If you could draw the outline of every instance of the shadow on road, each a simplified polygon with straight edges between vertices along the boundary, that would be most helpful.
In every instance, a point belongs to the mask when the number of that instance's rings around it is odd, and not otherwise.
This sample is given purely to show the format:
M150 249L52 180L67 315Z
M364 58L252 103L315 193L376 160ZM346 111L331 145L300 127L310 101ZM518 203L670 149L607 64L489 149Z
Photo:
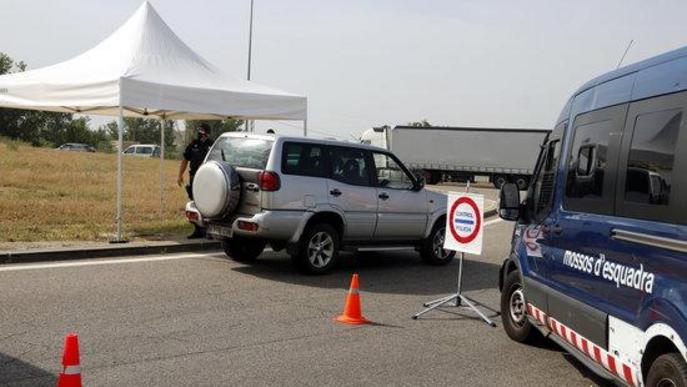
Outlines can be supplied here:
M579 374L593 382L595 386L604 387L608 387L615 386L615 384L602 378L593 372L588 368L585 365L572 355L568 353L561 347L553 341L541 335L537 335L537 338L528 344L528 345L559 354L579 372Z
M287 255L280 253L266 253L251 265L235 267L232 270L245 274L274 281L312 287L345 289L349 286L351 273L357 272L360 274L361 290L365 292L419 295L443 295L455 290L458 268L457 259L445 266L431 266L424 264L415 252L396 252L394 253L360 254L342 253L338 267L331 274L320 276L310 276L302 274L295 269ZM499 265L465 259L463 291L471 291L496 288Z
M594 373L582 363L573 356L567 353L563 352L562 355L566 361L567 361L582 375L592 381L596 385L600 387L608 387L617 386L612 382L608 381L600 377ZM558 349L562 352L564 350Z
M24 362L16 358L0 352L0 385L17 386L55 386L57 382L57 377L52 373Z

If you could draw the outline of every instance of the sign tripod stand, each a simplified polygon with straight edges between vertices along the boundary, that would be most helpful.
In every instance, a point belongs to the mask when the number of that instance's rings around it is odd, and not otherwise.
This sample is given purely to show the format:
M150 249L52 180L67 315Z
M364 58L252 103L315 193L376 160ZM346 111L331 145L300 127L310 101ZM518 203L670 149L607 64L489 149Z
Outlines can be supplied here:
M462 294L462 283L464 259L465 253L460 251L459 263L459 267L457 288L457 292L441 298L424 303L423 306L426 308L411 317L416 320L422 315L443 305L459 307L470 309L475 313L487 324L493 327L497 325L475 306L478 305L482 305L478 302L473 300ZM470 192L470 182L468 179L466 190L466 192Z

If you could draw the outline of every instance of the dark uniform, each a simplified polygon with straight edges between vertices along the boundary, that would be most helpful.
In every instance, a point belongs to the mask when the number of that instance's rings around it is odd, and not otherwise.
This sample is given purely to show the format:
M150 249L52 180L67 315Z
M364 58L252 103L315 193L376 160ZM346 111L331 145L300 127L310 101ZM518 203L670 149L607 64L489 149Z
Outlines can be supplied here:
M187 194L192 201L193 199L192 186L195 174L203 162L209 150L213 143L209 138L204 141L197 139L193 140L186 148L183 155L184 159L188 161L190 165L189 174L190 178L189 183L186 187Z

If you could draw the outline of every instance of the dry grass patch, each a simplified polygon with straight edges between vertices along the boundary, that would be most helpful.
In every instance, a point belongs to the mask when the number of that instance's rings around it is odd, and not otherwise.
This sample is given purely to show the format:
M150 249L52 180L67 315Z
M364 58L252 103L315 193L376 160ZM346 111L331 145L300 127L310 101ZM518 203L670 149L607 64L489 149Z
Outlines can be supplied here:
M22 241L107 240L115 229L116 177L116 154L70 152L43 148L37 148L4 140L0 145L0 242ZM160 217L160 166L159 159L128 157L124 159L124 212L125 232L129 236L159 235L163 236L175 235L190 229L183 216L183 208L187 200L185 190L175 185L179 161L164 161L165 187L165 211Z

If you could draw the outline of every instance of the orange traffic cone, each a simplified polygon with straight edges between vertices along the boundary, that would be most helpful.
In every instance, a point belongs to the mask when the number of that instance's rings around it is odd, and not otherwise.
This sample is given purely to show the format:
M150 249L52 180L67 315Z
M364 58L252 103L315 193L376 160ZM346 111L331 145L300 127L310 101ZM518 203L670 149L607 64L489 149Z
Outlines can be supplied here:
M57 387L82 387L80 364L80 357L79 352L78 337L76 333L70 332L65 336L65 344L63 358L62 360L63 370L59 375Z
M349 292L346 298L344 310L342 315L338 316L335 320L342 323L358 325L371 323L362 316L362 312L359 291L359 283L358 274L353 274Z

